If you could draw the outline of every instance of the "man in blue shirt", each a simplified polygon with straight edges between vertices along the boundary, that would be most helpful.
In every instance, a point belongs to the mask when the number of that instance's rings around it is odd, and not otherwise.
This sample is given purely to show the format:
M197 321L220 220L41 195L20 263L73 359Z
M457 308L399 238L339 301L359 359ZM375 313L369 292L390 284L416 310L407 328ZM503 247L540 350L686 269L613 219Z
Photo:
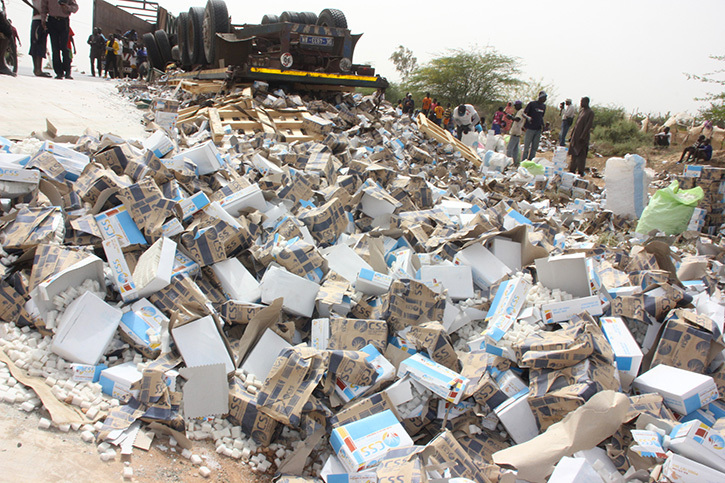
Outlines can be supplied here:
M544 116L546 109L546 105L547 95L545 91L541 91L538 96L538 100L530 102L524 110L524 116L526 120L524 127L526 131L524 138L524 147L522 159L527 160L532 160L535 156L538 149L541 133L544 126Z

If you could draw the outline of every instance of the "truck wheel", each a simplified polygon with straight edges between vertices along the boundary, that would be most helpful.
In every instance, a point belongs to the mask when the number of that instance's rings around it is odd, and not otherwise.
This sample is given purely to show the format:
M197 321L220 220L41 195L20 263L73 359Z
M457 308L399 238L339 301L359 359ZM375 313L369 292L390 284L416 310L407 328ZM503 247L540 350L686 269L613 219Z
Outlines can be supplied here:
M302 18L302 23L309 25L316 25L318 20L318 16L313 12L301 12L300 15Z
M143 42L146 48L148 56L151 66L157 69L162 70L165 68L165 64L161 55L158 48L154 34L150 33L145 33L142 37Z
M280 21L282 22L299 23L303 23L301 15L299 12L289 11L284 11L280 16Z
M188 50L188 27L189 21L188 12L180 12L178 19L178 36L179 42L178 46L180 51L182 66L189 66L191 62Z
M229 33L231 29L228 12L226 4L223 0L208 0L205 10L202 31L203 29L203 37L204 51L207 62L216 67L217 57L217 33Z
M157 30L154 35L159 52L163 60L164 66L173 59L171 43L167 34L164 30Z
M271 14L267 14L263 16L261 23L263 25L278 23L280 22L280 19L278 15Z
M318 16L317 25L322 26L337 28L347 28L348 26L346 18L344 14L341 10L335 9L323 9Z
M203 7L191 7L188 12L187 41L187 51L192 65L201 64L206 64L203 41L203 21L205 10Z

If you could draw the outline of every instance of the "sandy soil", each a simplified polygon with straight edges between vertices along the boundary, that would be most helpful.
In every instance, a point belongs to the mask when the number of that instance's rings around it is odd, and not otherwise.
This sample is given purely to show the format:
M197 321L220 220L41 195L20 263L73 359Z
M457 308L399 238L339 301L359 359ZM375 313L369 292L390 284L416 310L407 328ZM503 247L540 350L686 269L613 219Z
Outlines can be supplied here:
M64 433L55 429L43 430L38 428L38 422L44 410L27 413L5 403L0 404L0 482L99 482L128 481L122 478L124 463L119 455L111 462L102 462L95 445L83 442L80 438L80 433L72 431ZM269 477L260 477L251 472L247 466L224 456L218 455L210 443L195 442L193 452L206 459L206 466L212 470L212 476L206 480L199 475L198 469L170 446L168 437L158 435L149 453L135 448L133 455L127 459L135 474L132 481L140 483L171 482L199 482L204 481L238 483L265 483L271 481Z
M0 80L0 137L26 137L35 131L41 132L46 130L46 119L50 120L57 128L59 134L80 135L88 128L104 133L110 132L126 138L138 138L144 136L144 129L141 123L143 112L137 109L132 103L118 95L116 86L119 81L100 78L74 72L74 80L59 80L35 77L29 67L20 65L18 77L3 76Z

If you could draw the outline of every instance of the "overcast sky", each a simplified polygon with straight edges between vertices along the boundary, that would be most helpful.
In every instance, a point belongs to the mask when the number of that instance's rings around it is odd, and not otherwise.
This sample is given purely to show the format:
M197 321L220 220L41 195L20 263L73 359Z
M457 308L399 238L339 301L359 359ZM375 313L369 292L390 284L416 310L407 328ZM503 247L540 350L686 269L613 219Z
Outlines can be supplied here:
M723 55L725 0L544 0L431 2L366 0L351 2L337 2L309 0L259 2L232 0L227 2L234 24L258 23L265 13L278 14L289 8L319 13L323 8L341 8L353 33L365 33L356 48L354 62L371 62L380 74L397 81L393 64L387 59L399 44L412 50L421 64L449 49L492 46L503 54L520 58L523 79L532 77L553 85L558 96L552 103L570 97L577 100L582 96L589 96L594 104L621 106L630 112L661 113L687 111L694 114L703 103L694 100L713 88L687 79L684 73L707 73L725 65L710 59L710 55ZM80 11L71 18L79 53L75 65L88 71L88 52L84 43L91 31L93 0L78 0ZM22 38L22 51L27 52L31 10L19 0L4 0ZM160 4L175 15L191 6L206 4L203 0L160 0Z

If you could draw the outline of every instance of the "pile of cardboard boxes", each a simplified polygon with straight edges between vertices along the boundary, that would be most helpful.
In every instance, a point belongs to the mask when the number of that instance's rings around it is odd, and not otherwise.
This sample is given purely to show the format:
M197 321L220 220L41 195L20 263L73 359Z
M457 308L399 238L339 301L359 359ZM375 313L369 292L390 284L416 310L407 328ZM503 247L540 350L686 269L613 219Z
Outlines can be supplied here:
M415 122L373 96L340 95L331 103L292 96L261 89L234 94L234 103L243 103L247 117L271 104L281 117L287 107L304 118L307 140L289 140L276 124L211 132L202 113L176 131L165 107L158 130L141 142L90 133L65 143L45 142L35 155L12 154L14 142L0 144L3 194L0 323L0 399L43 414L42 426L81 430L84 440L97 443L104 459L150 447L153 435L170 435L192 462L201 465L192 440L212 440L218 452L286 482L414 482L450 479L513 482L725 481L725 359L723 286L725 249L721 238L693 233L671 238L646 238L632 234L635 222L606 211L598 187L549 163L547 174L535 176L468 158L476 154L420 132Z

